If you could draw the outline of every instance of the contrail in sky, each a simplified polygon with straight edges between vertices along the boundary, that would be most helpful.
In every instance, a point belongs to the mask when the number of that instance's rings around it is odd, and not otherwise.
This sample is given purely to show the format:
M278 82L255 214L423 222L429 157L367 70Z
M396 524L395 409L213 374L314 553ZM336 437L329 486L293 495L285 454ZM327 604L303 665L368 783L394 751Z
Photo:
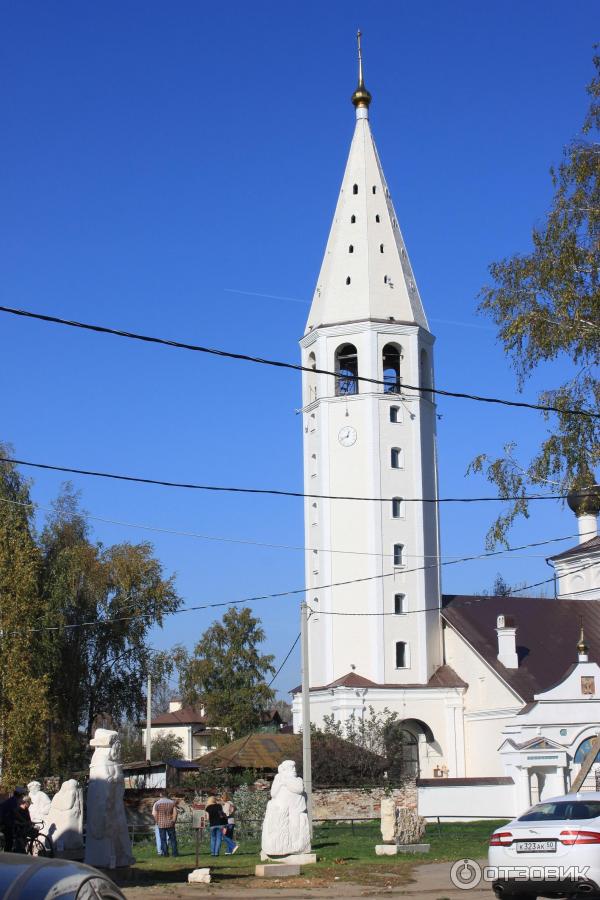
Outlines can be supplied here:
M222 288L226 292L255 297L263 297L269 299L280 300L292 302L307 306L310 304L310 301L286 296L275 295L259 292L254 292L245 290L228 288ZM488 326L481 324L433 318L429 321L451 326L473 328L480 330L494 330L492 326Z
M305 305L309 305L309 301L285 296L274 295L258 292L254 292L243 290L227 288L223 288L224 291L232 293L258 297L264 297L270 299L289 301Z

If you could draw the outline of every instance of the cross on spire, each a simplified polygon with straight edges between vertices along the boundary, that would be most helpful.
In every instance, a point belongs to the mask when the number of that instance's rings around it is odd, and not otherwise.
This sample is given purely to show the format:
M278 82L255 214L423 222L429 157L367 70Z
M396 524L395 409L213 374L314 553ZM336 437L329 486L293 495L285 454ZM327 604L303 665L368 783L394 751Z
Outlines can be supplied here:
M362 33L359 28L357 35L358 63L358 85L356 90L352 96L352 102L356 109L368 109L372 98L370 93L366 88L364 84L362 54L362 47L361 43Z

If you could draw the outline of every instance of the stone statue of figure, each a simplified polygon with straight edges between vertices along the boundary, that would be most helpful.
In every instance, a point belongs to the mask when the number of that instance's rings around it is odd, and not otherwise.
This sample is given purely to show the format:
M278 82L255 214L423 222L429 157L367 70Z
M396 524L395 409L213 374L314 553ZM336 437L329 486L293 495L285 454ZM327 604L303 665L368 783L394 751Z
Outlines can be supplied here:
M75 778L64 781L60 789L53 797L45 824L45 832L51 839L58 855L65 851L83 851L83 792Z
M87 794L87 816L85 862L91 865L111 869L127 866L133 863L124 805L124 782L120 757L120 743L116 731L98 728L89 744L95 749L90 765L90 776Z
M31 805L29 809L30 816L33 823L46 823L48 815L50 811L51 802L49 797L45 792L41 790L41 783L35 780L28 783L27 788L31 801Z
M285 760L279 766L271 788L271 798L268 803L262 829L262 853L270 857L309 852L311 843L305 793L302 779L296 773L295 763L291 760Z

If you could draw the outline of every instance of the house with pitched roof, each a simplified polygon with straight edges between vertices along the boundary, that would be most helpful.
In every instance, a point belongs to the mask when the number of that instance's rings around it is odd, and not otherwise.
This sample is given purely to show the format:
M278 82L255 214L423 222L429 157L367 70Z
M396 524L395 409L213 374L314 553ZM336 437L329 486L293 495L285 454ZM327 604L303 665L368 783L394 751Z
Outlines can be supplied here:
M214 733L224 730L222 728L210 726L204 706L200 703L197 707L189 706L184 707L180 700L170 700L168 711L155 716L151 721L151 739L155 740L159 736L168 735L181 739L181 747L184 759L192 760L214 750L219 743ZM144 748L146 740L146 729L145 724L141 731Z

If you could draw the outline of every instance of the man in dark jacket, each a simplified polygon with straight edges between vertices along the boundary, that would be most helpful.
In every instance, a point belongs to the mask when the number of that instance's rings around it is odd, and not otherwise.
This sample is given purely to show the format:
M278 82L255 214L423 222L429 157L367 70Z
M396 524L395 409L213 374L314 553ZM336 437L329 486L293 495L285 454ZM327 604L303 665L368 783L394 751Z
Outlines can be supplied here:
M4 849L7 853L13 850L15 820L17 808L20 802L27 793L26 787L18 786L14 790L13 795L0 804L0 829L4 836Z

